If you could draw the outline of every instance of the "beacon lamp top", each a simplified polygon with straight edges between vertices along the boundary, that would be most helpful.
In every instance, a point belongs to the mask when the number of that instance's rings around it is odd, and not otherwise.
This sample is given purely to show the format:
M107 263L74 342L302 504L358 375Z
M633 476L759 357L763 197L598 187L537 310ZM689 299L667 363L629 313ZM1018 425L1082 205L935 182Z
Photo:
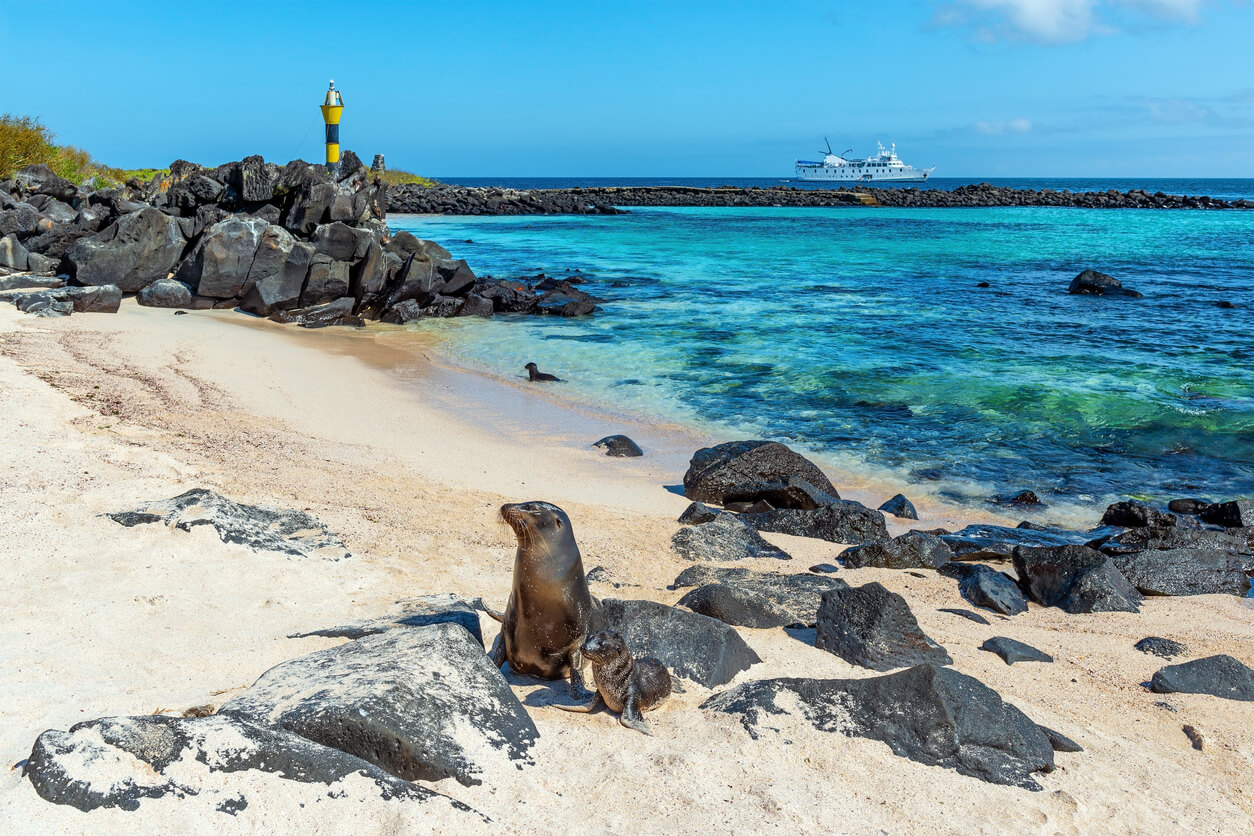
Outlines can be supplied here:
M343 107L343 102L340 92L335 89L333 80L331 80L321 109L326 124L338 124Z

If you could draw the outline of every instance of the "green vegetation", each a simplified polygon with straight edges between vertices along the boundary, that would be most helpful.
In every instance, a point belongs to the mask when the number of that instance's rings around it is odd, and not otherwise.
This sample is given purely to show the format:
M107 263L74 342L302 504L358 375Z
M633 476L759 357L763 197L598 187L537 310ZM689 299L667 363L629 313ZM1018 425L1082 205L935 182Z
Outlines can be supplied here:
M410 185L418 185L424 187L431 187L438 184L438 181L401 170L388 170L386 169L382 176L382 180L391 186Z

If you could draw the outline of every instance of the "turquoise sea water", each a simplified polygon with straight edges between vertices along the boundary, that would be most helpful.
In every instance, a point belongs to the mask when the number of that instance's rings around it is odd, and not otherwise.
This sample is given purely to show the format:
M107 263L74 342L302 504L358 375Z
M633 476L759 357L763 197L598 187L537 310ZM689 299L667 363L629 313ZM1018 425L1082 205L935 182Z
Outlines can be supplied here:
M571 392L621 409L714 427L727 436L775 438L819 452L970 503L1031 487L1049 503L1097 503L1125 495L1225 497L1254 494L1254 213L1037 209L802 209L656 208L615 217L391 217L390 226L441 242L482 274L504 277L579 272L590 279L582 288L607 300L597 316L575 320L529 317L423 322L415 327L456 333L448 348L461 362L517 376L529 359L569 381ZM1112 274L1147 295L1140 300L1070 296L1064 291L1072 277L1086 266Z

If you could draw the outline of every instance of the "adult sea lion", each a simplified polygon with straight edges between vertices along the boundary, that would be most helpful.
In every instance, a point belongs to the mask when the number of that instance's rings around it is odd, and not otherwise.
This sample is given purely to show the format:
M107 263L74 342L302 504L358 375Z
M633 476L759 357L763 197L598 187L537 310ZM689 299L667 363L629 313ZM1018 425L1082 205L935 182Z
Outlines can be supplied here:
M560 508L547 502L533 501L501 506L500 515L516 534L518 545L514 568L512 590L503 614L501 633L492 651L493 662L499 666L508 660L513 671L548 679L569 678L573 694L585 694L581 646L588 635L605 626L598 603L591 596L569 518Z
M621 634L602 629L588 636L581 648L583 656L591 662L597 692L587 704L579 706L555 706L564 710L578 712L591 712L601 700L611 711L618 712L620 725L649 735L653 733L641 714L658 706L672 693L672 680L669 672L661 662L649 657L634 659Z
M549 373L540 372L537 365L533 362L529 362L525 367L528 372L530 382L561 382L559 378Z

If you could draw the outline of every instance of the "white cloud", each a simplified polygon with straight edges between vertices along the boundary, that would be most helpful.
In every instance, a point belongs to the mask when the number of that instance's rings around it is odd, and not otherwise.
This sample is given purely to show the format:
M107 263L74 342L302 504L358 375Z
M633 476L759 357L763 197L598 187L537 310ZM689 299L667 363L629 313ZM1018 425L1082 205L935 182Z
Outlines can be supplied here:
M1116 33L1120 30L1108 21L1112 15L1124 22L1135 23L1135 19L1149 17L1157 20L1197 23L1203 0L949 0L938 8L932 21L936 26L959 25L971 27L977 39L987 41L1010 39L1028 40L1043 43L1063 43L1083 40L1091 36Z
M1006 121L983 121L975 123L974 128L979 133L989 135L1018 134L1024 134L1032 132L1033 128L1031 121L1025 118L1017 118Z

